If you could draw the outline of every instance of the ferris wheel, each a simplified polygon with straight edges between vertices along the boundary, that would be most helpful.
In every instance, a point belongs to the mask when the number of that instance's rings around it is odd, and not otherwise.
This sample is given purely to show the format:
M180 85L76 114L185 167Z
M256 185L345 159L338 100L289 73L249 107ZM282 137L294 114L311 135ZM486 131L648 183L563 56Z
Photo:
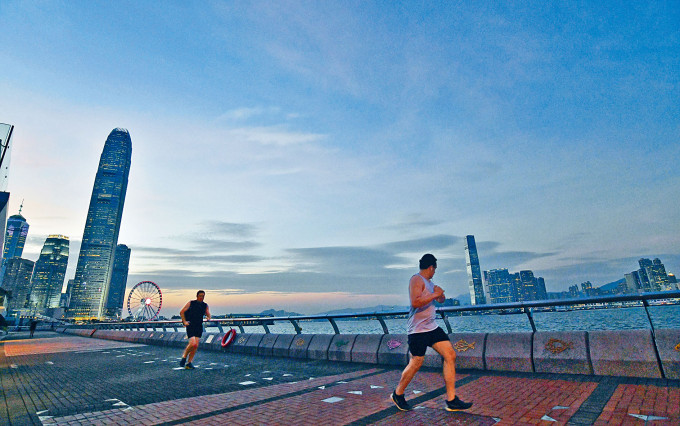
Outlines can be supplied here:
M135 285L131 290L128 296L127 303L128 313L136 320L152 320L157 318L161 308L162 302L162 294L158 285L150 281L142 281Z

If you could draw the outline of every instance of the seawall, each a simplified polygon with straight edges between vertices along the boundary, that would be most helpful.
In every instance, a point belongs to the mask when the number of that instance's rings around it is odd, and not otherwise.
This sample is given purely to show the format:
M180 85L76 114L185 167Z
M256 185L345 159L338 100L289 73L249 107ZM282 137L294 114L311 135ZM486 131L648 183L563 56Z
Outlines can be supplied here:
M545 331L508 333L453 333L448 336L457 353L457 367L463 369L532 372L676 379L680 379L680 329L658 329L653 332L649 330L623 330L560 332ZM304 358L388 365L405 366L408 361L407 334L291 334L239 333L228 347L221 346L224 333L205 333L200 340L200 350L224 351L265 356ZM91 328L57 328L59 332L87 337L183 348L188 341L184 332L109 330ZM427 349L425 367L441 367L441 357L431 348Z

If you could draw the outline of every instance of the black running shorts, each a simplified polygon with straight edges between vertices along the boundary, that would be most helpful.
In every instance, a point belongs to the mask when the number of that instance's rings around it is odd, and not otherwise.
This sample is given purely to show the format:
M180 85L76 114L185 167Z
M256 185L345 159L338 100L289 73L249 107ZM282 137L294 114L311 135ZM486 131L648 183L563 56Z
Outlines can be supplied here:
M186 327L186 330L188 338L195 337L199 337L199 339L202 335L203 329L202 324L201 324L197 326L192 326L190 323L190 325Z
M427 347L441 341L447 341L449 339L445 332L439 326L436 329L428 332L409 334L408 337L409 351L414 356L424 356L426 352Z

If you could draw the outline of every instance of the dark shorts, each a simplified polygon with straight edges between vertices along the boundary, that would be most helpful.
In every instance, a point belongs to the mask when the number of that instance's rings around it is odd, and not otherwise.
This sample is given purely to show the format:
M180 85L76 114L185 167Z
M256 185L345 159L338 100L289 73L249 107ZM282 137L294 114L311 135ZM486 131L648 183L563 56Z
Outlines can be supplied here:
M427 347L441 341L448 341L449 339L445 332L439 326L436 329L428 332L409 334L408 336L409 352L414 356L424 356L426 352Z
M203 329L202 325L192 327L191 323L186 329L186 331L188 338L195 337L199 337L199 339L202 335Z

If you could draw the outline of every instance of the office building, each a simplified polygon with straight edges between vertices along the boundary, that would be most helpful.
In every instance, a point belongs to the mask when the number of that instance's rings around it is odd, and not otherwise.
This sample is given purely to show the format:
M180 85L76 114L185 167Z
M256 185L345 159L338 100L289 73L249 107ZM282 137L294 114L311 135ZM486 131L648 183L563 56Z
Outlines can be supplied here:
M108 136L103 149L94 183L73 284L67 318L79 320L100 319L104 318L106 305L113 267L114 256L118 238L128 181L132 151L130 135L126 129L116 128Z
M507 303L514 302L513 291L513 286L510 274L507 269L503 268L504 269L495 269L488 271L484 271L484 276L486 284L486 287L489 298L489 303L493 304L498 303Z
M465 250L469 289L471 298L471 304L473 305L486 304L486 300L482 281L482 277L477 250L474 236L468 235L466 238Z
M7 291L11 293L11 297L5 297L5 307L6 311L9 316L18 316L22 310L28 312L29 304L29 299L31 291L31 279L35 262L21 258L15 257L6 260L6 266L3 278L3 288Z
M46 240L34 268L32 279L30 298L30 308L33 313L44 315L48 314L48 309L58 308L67 267L69 254L69 238L62 235L49 235Z
M113 319L120 319L124 302L128 273L128 269L131 251L125 244L119 244L116 248L114 259L114 263L113 270L106 308L106 317Z

